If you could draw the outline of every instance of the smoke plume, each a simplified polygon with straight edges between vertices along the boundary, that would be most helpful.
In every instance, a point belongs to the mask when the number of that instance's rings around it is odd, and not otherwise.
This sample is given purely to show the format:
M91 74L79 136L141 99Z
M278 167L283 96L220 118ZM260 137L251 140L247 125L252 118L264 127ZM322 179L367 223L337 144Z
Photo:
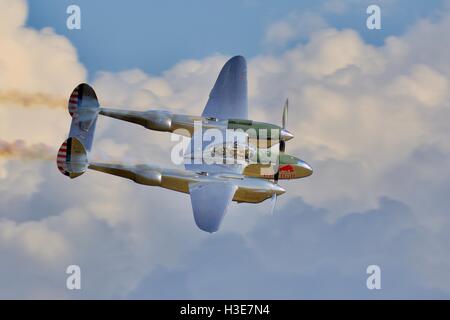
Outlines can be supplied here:
M56 151L48 145L41 143L36 144L28 145L22 140L16 140L13 142L8 142L0 139L0 158L14 158L28 160L54 160L56 156Z
M30 93L22 92L15 90L10 90L8 91L0 91L0 104L7 105L16 105L26 107L40 106L44 106L52 108L67 108L67 98L65 98L45 93L38 92L36 93Z

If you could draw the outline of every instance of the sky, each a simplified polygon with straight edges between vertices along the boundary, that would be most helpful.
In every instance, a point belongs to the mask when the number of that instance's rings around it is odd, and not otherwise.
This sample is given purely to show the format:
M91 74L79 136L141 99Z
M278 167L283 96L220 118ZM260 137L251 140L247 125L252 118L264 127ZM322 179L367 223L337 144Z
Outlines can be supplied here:
M76 1L81 9L81 30L66 29L66 7L74 1L51 1L0 0L0 251L0 298L211 299L391 299L450 298L450 253L448 249L450 220L449 122L450 118L450 37L450 1L361 0L289 1L242 0L225 1ZM58 172L53 157L67 134L70 121L65 101L77 83L88 81L95 89L102 105L140 110L162 107L177 113L200 114L220 68L234 54L245 55L248 65L249 109L250 118L279 124L285 97L290 99L289 129L296 137L287 144L287 151L310 163L315 173L306 179L279 183L288 191L279 199L273 216L268 205L232 204L218 233L206 234L195 226L188 196L163 189L141 186L122 179L90 171L71 181ZM170 135L100 117L91 157L131 163L149 163L170 166ZM73 263L81 267L82 290L66 290L66 268ZM382 30L368 30L366 8L373 3L381 7ZM368 265L380 266L382 289L367 290Z
M26 25L38 29L51 26L58 34L66 36L77 49L80 61L93 73L101 70L118 71L126 69L139 68L152 74L163 72L181 60L188 59L199 59L215 54L233 55L240 54L250 58L271 49L264 40L268 27L291 16L308 14L317 15L324 19L335 28L349 28L358 29L364 39L371 43L382 44L386 36L400 34L420 18L430 18L435 19L443 5L442 0L420 1L407 1L385 0L377 2L383 5L383 14L388 18L383 21L384 28L377 32L370 32L365 27L366 16L364 12L371 1L350 0L346 1L310 1L287 0L279 1L276 5L270 0L242 0L220 1L197 0L193 1L171 1L155 0L151 1L135 0L125 3L121 1L96 1L80 0L75 3L82 8L82 30L75 32L67 29L65 11L67 7L76 2L67 0L41 0L29 2L29 13Z

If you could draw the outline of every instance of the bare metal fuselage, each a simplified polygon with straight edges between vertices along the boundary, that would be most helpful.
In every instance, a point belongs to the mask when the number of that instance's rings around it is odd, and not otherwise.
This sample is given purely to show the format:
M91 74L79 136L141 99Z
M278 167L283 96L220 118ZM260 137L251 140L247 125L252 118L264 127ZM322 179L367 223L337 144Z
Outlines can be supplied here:
M143 126L151 130L174 133L190 137L193 135L195 124L196 122L201 124L203 130L214 129L218 128L223 129L241 130L249 134L249 140L259 144L260 142L264 143L263 147L270 147L276 144L281 140L288 141L294 136L286 130L278 126L273 124L243 119L230 119L224 120L213 118L209 118L179 114L175 114L164 110L135 111L111 109L101 107L98 114L121 120L138 124Z
M90 163L88 167L94 170L126 178L143 185L156 186L184 193L189 193L189 185L207 182L232 182L238 186L232 200L237 202L258 203L270 198L283 194L285 190L271 181L277 168L272 164L263 164L258 162L246 164L242 174L226 173L204 173L186 170L168 169L147 165L137 165L133 166L98 163ZM229 119L225 120L178 114L160 110L135 111L111 109L101 107L98 114L141 125L152 130L174 133L192 138L196 125L201 124L202 130L221 129L241 130L248 133L248 142L256 146L256 152L260 152L261 140L263 147L268 148L282 140L290 140L293 136L287 131L276 125L248 120L236 119ZM293 156L281 153L279 157L279 179L298 179L312 175L312 169L307 163ZM272 129L278 134L272 139ZM258 153L257 159L261 158Z
M258 148L262 146L268 148L282 140L289 140L293 137L289 132L276 125L267 123L248 120L233 119L223 120L171 113L163 110L135 111L100 108L99 114L121 120L138 124L152 130L174 133L189 137L193 135L195 123L201 124L202 130L215 129L222 129L241 130L249 134L249 143L258 147L256 152L258 152L257 161L246 166L243 175L251 177L269 179L274 179L274 174L269 172L277 170L272 164L272 170L267 170L271 165L262 163L259 159L262 158L258 155L267 151ZM310 166L299 158L287 154L281 153L278 159L280 171L279 176L279 180L286 180L303 178L312 174L312 170ZM271 140L271 130L273 130L278 134ZM265 136L260 136L262 131Z
M279 186L267 180L249 177L243 175L227 173L211 174L201 174L185 170L161 168L157 166L143 165L138 165L132 166L98 163L90 163L88 167L90 169L110 174L129 179L137 183L150 186L156 186L184 193L189 193L189 184L200 182L227 182L231 180L238 188L232 200L237 202L258 203L270 198L274 195L281 195L286 191Z

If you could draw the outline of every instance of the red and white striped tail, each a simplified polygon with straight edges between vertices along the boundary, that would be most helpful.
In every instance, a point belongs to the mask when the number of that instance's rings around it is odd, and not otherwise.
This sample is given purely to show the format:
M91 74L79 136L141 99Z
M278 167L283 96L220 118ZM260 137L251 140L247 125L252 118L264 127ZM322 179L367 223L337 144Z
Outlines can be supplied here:
M67 160L67 139L61 146L59 150L58 149L57 160L57 166L60 172L65 175L68 176L69 176L69 172L67 172L65 168L66 168L65 163Z
M77 86L73 91L69 99L68 108L69 113L73 118L73 116L76 112L78 107L79 95L79 90Z
M83 145L88 153L90 152L94 136L96 124L100 106L97 97L93 88L85 83L80 83L72 92L68 101L68 110L71 117L71 121L69 133L69 137L76 137Z
M57 158L57 165L58 169L62 174L71 178L74 178L79 176L85 172L88 165L87 153L82 143L76 138L71 137L65 140L58 151Z

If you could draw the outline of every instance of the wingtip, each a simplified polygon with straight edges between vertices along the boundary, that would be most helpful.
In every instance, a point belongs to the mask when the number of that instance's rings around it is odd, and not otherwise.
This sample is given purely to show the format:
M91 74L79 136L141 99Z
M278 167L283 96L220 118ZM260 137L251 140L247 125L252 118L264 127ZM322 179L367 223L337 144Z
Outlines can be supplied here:
M201 230L208 233L212 234L218 231L219 230L219 226L207 226L203 225L200 223L196 223L197 227Z
M246 60L244 56L240 55L235 55L237 56L234 56L227 61L229 62L233 62L246 63Z

